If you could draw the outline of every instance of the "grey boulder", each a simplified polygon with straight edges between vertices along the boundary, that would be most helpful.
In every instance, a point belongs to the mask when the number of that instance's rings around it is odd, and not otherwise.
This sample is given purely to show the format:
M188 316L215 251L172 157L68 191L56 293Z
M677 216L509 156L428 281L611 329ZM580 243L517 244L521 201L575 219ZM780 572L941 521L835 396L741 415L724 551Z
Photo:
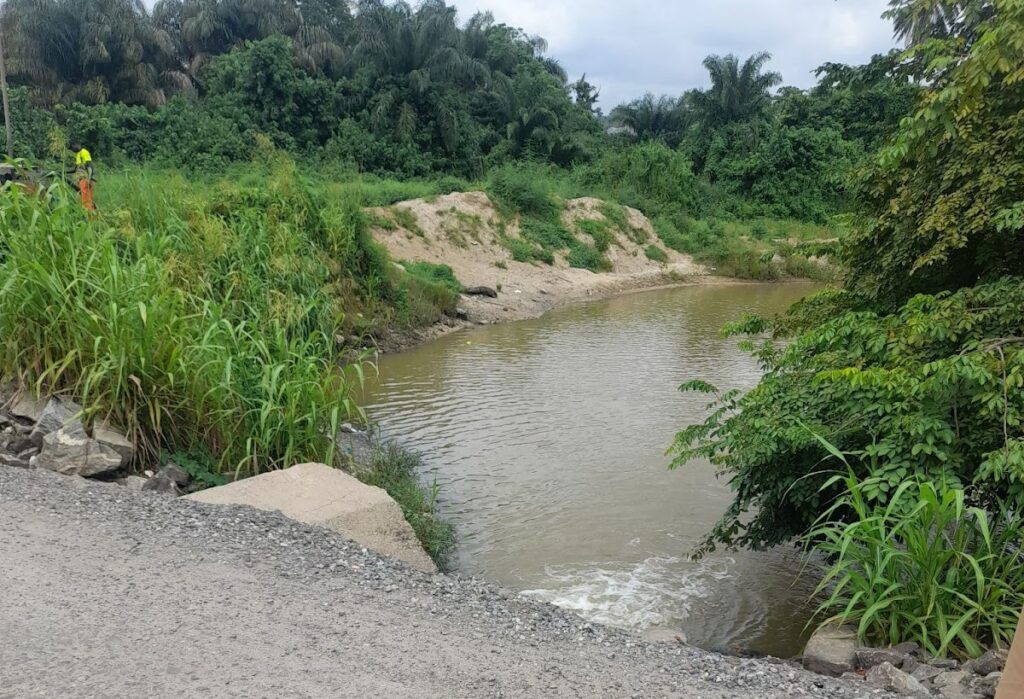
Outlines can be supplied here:
M118 453L88 437L80 424L70 424L44 436L41 451L33 460L33 465L37 468L46 469L66 475L76 475L86 477L100 476L118 470L121 466L121 457Z
M853 671L856 661L857 641L856 632L849 627L830 625L818 629L807 643L802 661L804 668L812 672L838 677L845 673Z
M142 487L142 491L174 496L180 496L181 492L175 480L162 469L157 474L147 480Z
M861 648L856 651L856 660L858 667L865 669L870 669L887 662L898 668L902 667L907 658L907 656L893 648Z
M77 430L82 429L79 417L82 411L81 406L69 400L65 400L58 397L54 397L48 400L40 414L32 431L27 438L36 448L41 448L44 437L61 429L67 427Z
M1001 672L1004 668L1006 663L1007 655L1005 651L990 650L978 658L970 661L964 664L963 669L973 672L984 677L996 672Z
M930 691L916 679L912 676L898 669L890 663L885 662L869 670L866 679L867 683L871 686L905 695L926 697L931 696Z
M121 456L122 462L122 466L129 464L134 457L134 447L131 441L126 438L122 433L114 429L107 422L97 422L93 427L93 439L116 452Z

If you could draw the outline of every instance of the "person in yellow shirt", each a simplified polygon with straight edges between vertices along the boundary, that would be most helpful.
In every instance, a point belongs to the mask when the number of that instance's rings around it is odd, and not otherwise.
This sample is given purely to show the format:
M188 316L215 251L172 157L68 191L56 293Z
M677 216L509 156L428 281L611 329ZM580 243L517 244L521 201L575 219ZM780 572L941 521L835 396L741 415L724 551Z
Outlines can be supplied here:
M71 149L74 154L75 161L74 180L79 191L83 207L89 211L95 211L93 185L94 179L92 157L88 150L83 147L79 141L71 143Z

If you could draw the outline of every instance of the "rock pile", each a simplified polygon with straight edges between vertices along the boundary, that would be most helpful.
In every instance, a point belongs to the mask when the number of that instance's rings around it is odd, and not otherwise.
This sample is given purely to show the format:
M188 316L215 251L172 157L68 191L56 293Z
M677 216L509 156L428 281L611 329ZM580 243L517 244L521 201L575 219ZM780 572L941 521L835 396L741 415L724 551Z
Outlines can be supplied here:
M871 687L886 690L907 696L938 697L945 699L982 699L995 696L1006 660L1005 651L989 651L979 658L962 663L952 659L931 658L915 643L905 643L885 648L860 647L858 643L855 630L849 627L826 626L817 630L808 643L801 663L805 668L816 673L864 682Z
M87 427L82 420L83 408L71 400L58 396L36 400L8 385L0 387L0 465L13 467L45 469L65 475L114 481L133 489L177 495L187 491L190 479L188 474L173 462L166 464L155 473L147 471L146 478L129 474L135 458L134 446L127 437L105 422L99 421Z

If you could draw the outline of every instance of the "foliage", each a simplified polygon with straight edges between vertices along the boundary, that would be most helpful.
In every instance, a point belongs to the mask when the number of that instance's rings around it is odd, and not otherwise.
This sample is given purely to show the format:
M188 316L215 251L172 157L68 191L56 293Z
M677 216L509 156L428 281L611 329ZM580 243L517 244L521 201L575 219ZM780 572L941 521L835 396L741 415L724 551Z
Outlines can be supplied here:
M674 467L703 456L727 473L736 498L707 541L758 548L783 542L803 533L828 507L831 495L822 489L829 477L819 465L828 454L804 427L805 423L847 455L855 476L872 481L862 489L872 502L884 505L902 482L912 477L974 488L978 502L1013 502L1024 506L1024 441L1021 434L1024 400L1024 345L1019 338L1024 285L1019 278L1010 278L954 293L915 297L894 315L867 310L864 299L848 292L834 292L795 309L794 314L805 314L798 326L815 325L781 349L771 341L752 348L767 373L758 386L743 396L731 391L720 396L708 420L681 431L676 440ZM732 327L732 331L758 334L772 326L762 319L749 319Z
M1018 0L999 0L994 17L978 25L979 40L967 43L962 37L926 43L912 50L928 62L928 77L937 87L927 93L915 115L904 125L895 144L863 176L859 189L864 215L863 225L848 241L844 260L849 267L851 288L894 306L916 293L958 288L1007 274L1018 275L1024 272L1024 241L1018 219L1009 214L1024 197L1024 72L1024 4Z
M970 497L964 490L910 479L899 486L886 506L879 505L868 491L878 484L874 479L863 480L852 472L834 479L842 493L803 540L827 560L818 593L826 596L818 611L831 621L856 624L861 639L876 645L891 645L914 640L931 656L977 657L989 648L1008 648L1015 631L1024 597L1024 569L1020 544L1024 534L1018 514L1002 506L993 514L967 504Z
M463 290L463 286L456 278L453 271L450 266L443 264L435 264L427 262L420 261L404 264L406 271L412 275L433 283L439 284L449 289L456 294L461 294Z
M399 505L427 553L440 568L444 568L448 557L455 544L455 533L452 525L438 516L438 488L436 482L426 486L422 485L418 475L422 469L422 461L419 455L391 443L377 446L372 462L368 467L358 469L355 475L365 483L383 488Z
M668 257L665 251L656 245L652 244L647 246L645 249L645 256L650 260L661 263L664 263L668 261Z

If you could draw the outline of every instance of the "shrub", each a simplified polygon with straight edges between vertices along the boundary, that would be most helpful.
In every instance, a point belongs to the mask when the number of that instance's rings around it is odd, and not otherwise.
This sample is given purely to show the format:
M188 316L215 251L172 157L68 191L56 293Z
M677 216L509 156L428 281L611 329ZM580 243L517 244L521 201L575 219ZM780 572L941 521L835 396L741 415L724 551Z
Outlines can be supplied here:
M1024 344L1019 341L1019 310L1024 304L1024 280L1011 278L937 296L920 295L892 314L865 310L863 296L831 290L803 302L778 323L750 317L729 327L731 332L752 334L747 344L767 372L757 387L745 395L722 393L708 419L679 433L674 450L676 467L695 457L705 458L730 475L737 496L707 541L763 548L804 533L829 506L831 495L820 491L827 479L819 464L829 454L800 426L803 421L845 453L866 494L881 506L908 479L959 484L975 505L1005 501L1018 509L1024 505L1024 444L1018 428L1024 418ZM787 345L753 343L767 331L790 332L795 328L807 330Z
M585 269L594 272L610 271L612 267L611 263L595 248L577 242L570 251L566 259L571 267Z
M664 250L653 244L646 247L645 254L648 259L655 262L664 263L668 261L668 257Z
M610 231L608 222L599 220L582 220L577 223L577 227L581 232L590 236L594 242L594 246L599 252L604 253L609 249L613 239L613 235Z
M827 596L817 611L831 621L856 624L861 639L880 645L914 641L933 656L977 657L990 647L1007 647L1013 638L1024 599L1024 555L1020 547L1024 532L1020 519L1004 506L993 516L982 509L968 506L965 490L940 483L906 481L893 492L887 505L879 505L872 492L883 484L878 478L861 482L851 471L846 477L837 476L826 485L841 484L845 490L803 540L828 561L818 592Z
M538 173L537 168L505 166L492 171L487 185L489 192L499 206L507 213L518 213L525 217L530 217L554 224L560 218L562 207L555 197L553 188L548 176Z
M408 263L402 263L408 273L429 282L441 285L460 295L463 290L463 285L457 280L451 267L445 264L438 264L422 261Z

